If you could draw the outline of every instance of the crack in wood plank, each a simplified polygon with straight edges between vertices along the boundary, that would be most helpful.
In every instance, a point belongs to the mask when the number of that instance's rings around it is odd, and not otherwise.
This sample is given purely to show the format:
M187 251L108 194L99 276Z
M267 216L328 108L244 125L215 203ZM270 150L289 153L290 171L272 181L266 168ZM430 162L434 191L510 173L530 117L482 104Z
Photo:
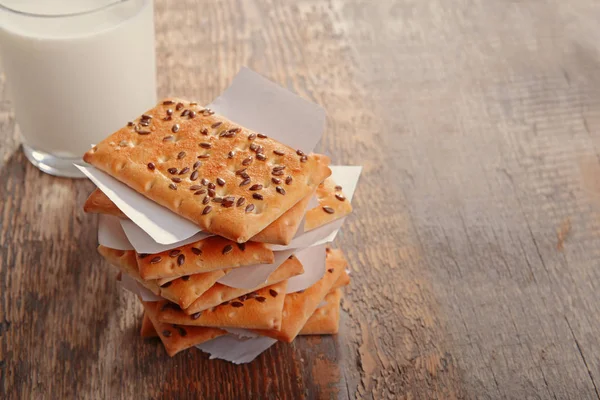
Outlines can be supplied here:
M582 349L577 339L569 321L565 315L565 320L568 326L570 332L575 343L582 361L588 373L591 382L594 388L597 398L600 399L600 393L596 384L589 366Z

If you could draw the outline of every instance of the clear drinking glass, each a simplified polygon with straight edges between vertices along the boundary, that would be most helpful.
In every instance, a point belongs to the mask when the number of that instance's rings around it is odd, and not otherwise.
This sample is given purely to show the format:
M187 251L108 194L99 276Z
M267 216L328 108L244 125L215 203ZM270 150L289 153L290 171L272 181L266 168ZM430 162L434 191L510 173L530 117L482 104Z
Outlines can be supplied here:
M42 171L59 176L77 177L82 176L72 163L81 163L82 156L90 147L121 127L127 122L156 104L156 80L153 5L152 0L0 0L0 63L7 79L9 97L13 102L17 123L21 133L23 149L28 159Z

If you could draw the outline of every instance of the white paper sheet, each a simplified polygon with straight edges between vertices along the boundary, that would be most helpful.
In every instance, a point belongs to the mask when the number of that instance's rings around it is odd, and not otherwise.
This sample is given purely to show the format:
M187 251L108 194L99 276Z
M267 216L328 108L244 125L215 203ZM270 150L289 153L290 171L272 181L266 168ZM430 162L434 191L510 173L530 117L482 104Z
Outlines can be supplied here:
M291 146L310 152L322 137L325 120L325 112L320 106L305 100L250 70L244 67L234 79L229 87L215 100L209 106L218 113L240 124L263 133ZM127 216L159 244L167 245L176 243L189 238L200 231L199 227L186 219L148 199L114 178L91 166L77 167L99 187L117 206Z
M330 166L332 173L331 177L337 185L342 186L342 190L348 201L352 202L351 201L354 195L362 170L363 166Z
M307 288L313 285L323 277L326 267L326 245L323 245L312 247L299 251L295 254L304 267L304 273L289 279L286 291L288 293L294 293Z
M100 214L98 220L98 240L99 244L109 248L120 250L133 250L133 247L125 235L121 227L120 219L114 216Z
M265 282L273 271L274 271L293 254L295 250L292 249L283 251L275 252L274 257L274 263L270 264L258 264L240 267L234 269L223 277L218 280L217 282L230 287L249 289L253 288Z
M199 227L190 221L178 215L145 197L109 175L91 166L75 166L83 173L132 221L139 226L157 242L163 244L178 242L188 238L199 232Z
M120 224L128 240L136 251L139 253L155 254L192 243L214 235L201 231L186 239L172 244L162 244L158 243L140 227L130 220L120 220Z
M233 80L230 86L208 106L216 112L241 125L271 137L295 149L301 149L305 152L312 152L320 139L325 128L326 113L320 105L307 101L244 66Z
M123 230L131 246L139 253L155 254L161 252L166 251L191 243L201 240L212 235L204 232L198 232L193 236L182 241L169 244L159 244L141 228L131 221L123 219L125 220L120 220ZM307 211L312 208L318 206L317 198L313 196L310 200L306 208ZM296 235L302 234L304 230L305 217L303 217Z
M331 234L337 232L342 225L344 218L337 220L297 236L287 245L272 245L271 248L275 251L281 251L291 249L296 249L305 248L317 244L329 242L330 240L325 241Z
M196 346L200 350L210 354L210 359L222 359L237 364L241 364L250 362L278 341L269 337L242 338L232 334L221 336Z

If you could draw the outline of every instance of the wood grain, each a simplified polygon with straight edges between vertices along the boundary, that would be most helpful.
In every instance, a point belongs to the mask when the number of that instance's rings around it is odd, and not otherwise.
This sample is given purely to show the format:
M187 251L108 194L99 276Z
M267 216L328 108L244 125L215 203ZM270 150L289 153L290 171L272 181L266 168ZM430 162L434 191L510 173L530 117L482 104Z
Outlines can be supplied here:
M155 1L159 96L185 96L206 103L223 90L243 64L328 109L327 130L320 149L331 154L334 164L360 164L366 167L353 203L354 210L336 244L347 252L354 280L344 299L341 333L334 337L297 339L292 345L278 344L249 365L235 366L191 350L170 359L157 341L145 341L138 337L140 308L133 296L116 287L114 272L96 255L96 217L82 213L81 205L93 186L90 182L53 178L34 169L21 153L11 103L5 92L5 76L0 76L0 398L371 398L375 399L478 398L600 399L600 256L600 26L600 4L591 0L556 1L414 0L191 1Z

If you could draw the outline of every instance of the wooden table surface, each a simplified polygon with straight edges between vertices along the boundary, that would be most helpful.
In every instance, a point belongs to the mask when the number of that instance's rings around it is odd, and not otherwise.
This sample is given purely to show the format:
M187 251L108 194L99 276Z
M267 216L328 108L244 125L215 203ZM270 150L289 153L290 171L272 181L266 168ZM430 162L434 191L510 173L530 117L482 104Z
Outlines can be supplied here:
M277 344L250 364L239 366L211 360L195 349L169 358L159 343L144 341L138 335L141 309L134 296L116 286L115 273L96 252L96 216L83 214L81 206L93 187L89 181L61 179L45 175L28 163L20 149L13 111L0 77L0 398L323 398L426 399L431 398L600 399L600 3L593 0L549 1L429 0L172 1L155 1L159 96L176 95L208 102L226 87L243 64L328 109L327 129L320 150L330 153L334 164L364 165L364 172L353 203L355 208L336 242L347 253L354 279L344 301L340 335L333 337L299 338L292 344Z

